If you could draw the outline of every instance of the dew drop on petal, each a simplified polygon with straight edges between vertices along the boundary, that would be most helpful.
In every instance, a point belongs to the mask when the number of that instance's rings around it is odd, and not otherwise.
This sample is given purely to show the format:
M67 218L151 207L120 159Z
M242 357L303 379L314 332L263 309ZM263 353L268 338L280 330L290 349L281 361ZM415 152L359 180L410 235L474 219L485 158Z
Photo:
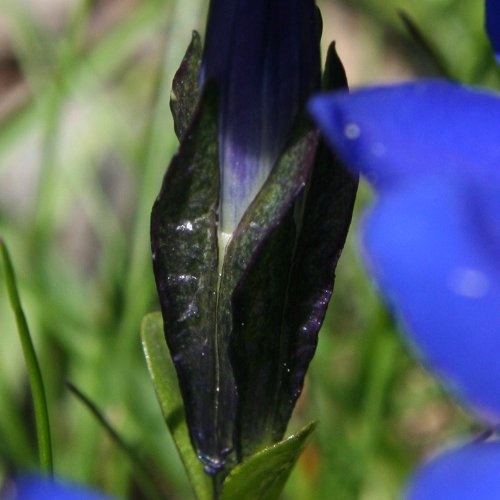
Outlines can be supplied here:
M465 267L460 267L453 270L449 278L449 285L452 291L458 295L473 299L481 298L488 293L490 286L490 282L488 276L483 272L479 270Z
M351 139L352 140L357 139L360 135L361 131L359 125L358 125L354 123L349 123L345 126L344 130L344 134L347 139Z

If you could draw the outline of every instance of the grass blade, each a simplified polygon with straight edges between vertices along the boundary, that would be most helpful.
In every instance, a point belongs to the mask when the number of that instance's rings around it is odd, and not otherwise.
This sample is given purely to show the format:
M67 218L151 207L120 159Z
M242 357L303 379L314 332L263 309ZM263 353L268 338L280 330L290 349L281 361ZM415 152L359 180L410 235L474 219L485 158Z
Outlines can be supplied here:
M455 80L455 77L449 69L448 66L438 50L410 16L403 10L398 11L399 16L408 32L418 46L427 57L428 59L433 65L440 76L451 80Z
M42 375L31 337L28 325L21 303L17 287L15 274L11 259L7 248L4 242L0 238L0 251L3 263L9 300L15 316L19 335L27 367L33 402L35 417L40 467L45 474L52 476L53 472L53 464L50 429L48 410Z

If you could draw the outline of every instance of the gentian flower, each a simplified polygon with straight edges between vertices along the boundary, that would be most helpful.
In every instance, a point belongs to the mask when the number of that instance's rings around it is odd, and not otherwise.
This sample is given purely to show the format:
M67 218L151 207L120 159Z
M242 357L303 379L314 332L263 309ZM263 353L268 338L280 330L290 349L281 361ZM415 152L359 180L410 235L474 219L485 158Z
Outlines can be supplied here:
M500 210L500 151L497 140L500 132L500 99L497 95L438 81L425 81L359 91L352 94L318 98L313 101L312 110L338 152L373 183L381 196L364 225L363 245L369 268L399 314L413 341L434 370L482 415L495 421L500 415L500 389L494 382L500 374L496 353L500 352L500 228L498 221Z
M408 500L491 500L497 498L500 491L500 442L493 442L469 444L465 446L447 451L421 468L414 477L405 495Z
M402 323L410 341L423 360L457 397L487 423L500 424L500 204L500 96L495 93L441 81L425 80L405 84L361 90L348 95L340 93L314 98L310 105L310 111L337 153L354 171L363 173L376 190L377 200L365 220L362 231L362 251L369 270ZM407 493L410 499L432 498L485 499L500 492L498 478L500 455L499 443L484 443L465 447L447 453L425 467L417 476ZM500 9L497 2L487 2L487 25L494 50L499 50Z
M321 22L314 0L211 0L204 50L196 34L174 81L172 108L180 147L164 179L161 192L153 208L151 223L153 265L164 322L165 335L177 372L192 443L208 474L220 477L236 464L260 449L281 439L303 384L305 373L316 347L317 337L333 287L333 273L345 240L352 213L357 181L319 141L319 133L304 111L307 98L321 87L319 50ZM327 88L346 87L345 72L332 46L323 79Z
M296 116L312 93L320 87L320 57L319 53L317 15L313 1L265 0L237 0L230 2L223 0L212 0L210 7L202 67L202 81L212 77L217 81L220 94L219 121L220 167L221 171L220 230L229 236L235 229L249 205L263 185L286 143Z
M56 480L51 480L36 476L22 477L14 483L8 486L2 497L5 500L112 500L112 498L100 493L78 485L63 483Z

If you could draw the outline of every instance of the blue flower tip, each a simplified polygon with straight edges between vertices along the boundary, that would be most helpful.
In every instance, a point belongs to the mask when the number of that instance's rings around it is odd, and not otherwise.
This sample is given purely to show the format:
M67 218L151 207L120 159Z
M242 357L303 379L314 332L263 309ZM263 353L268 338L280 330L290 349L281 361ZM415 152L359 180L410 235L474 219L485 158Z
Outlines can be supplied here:
M6 500L38 500L42 499L47 500L112 500L112 498L100 493L75 484L70 484L37 476L27 476L15 481L12 485L10 485L2 498Z

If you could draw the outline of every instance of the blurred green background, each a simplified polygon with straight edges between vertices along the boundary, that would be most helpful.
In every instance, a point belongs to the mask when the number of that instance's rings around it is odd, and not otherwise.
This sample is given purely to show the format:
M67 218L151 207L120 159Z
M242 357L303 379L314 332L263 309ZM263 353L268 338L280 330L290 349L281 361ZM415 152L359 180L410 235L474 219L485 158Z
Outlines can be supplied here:
M167 499L190 499L192 493L161 416L147 372L139 340L139 326L144 313L158 309L149 254L149 212L176 144L169 108L170 83L194 29L203 32L208 0L0 0L0 236L8 243L17 270L21 294L44 373L51 414L56 474L129 499L148 498L131 463L86 409L69 391L64 382L70 380L96 403L116 430L140 453L160 479ZM365 273L356 247L359 218L371 195L365 184L361 186L355 219L338 271L335 293L290 431L312 419L321 419L315 438L301 459L285 491L286 499L348 499L381 500L395 498L414 466L444 444L463 439L479 429L472 419L451 400L431 377L412 357ZM438 75L444 69L449 76L470 83L497 87L500 80L483 31L483 4L458 0L370 0L322 1L325 46L334 38L352 86ZM31 401L21 349L0 270L0 485L12 472L35 469L37 461ZM397 10L403 10L419 26L441 62L441 70L407 31Z

